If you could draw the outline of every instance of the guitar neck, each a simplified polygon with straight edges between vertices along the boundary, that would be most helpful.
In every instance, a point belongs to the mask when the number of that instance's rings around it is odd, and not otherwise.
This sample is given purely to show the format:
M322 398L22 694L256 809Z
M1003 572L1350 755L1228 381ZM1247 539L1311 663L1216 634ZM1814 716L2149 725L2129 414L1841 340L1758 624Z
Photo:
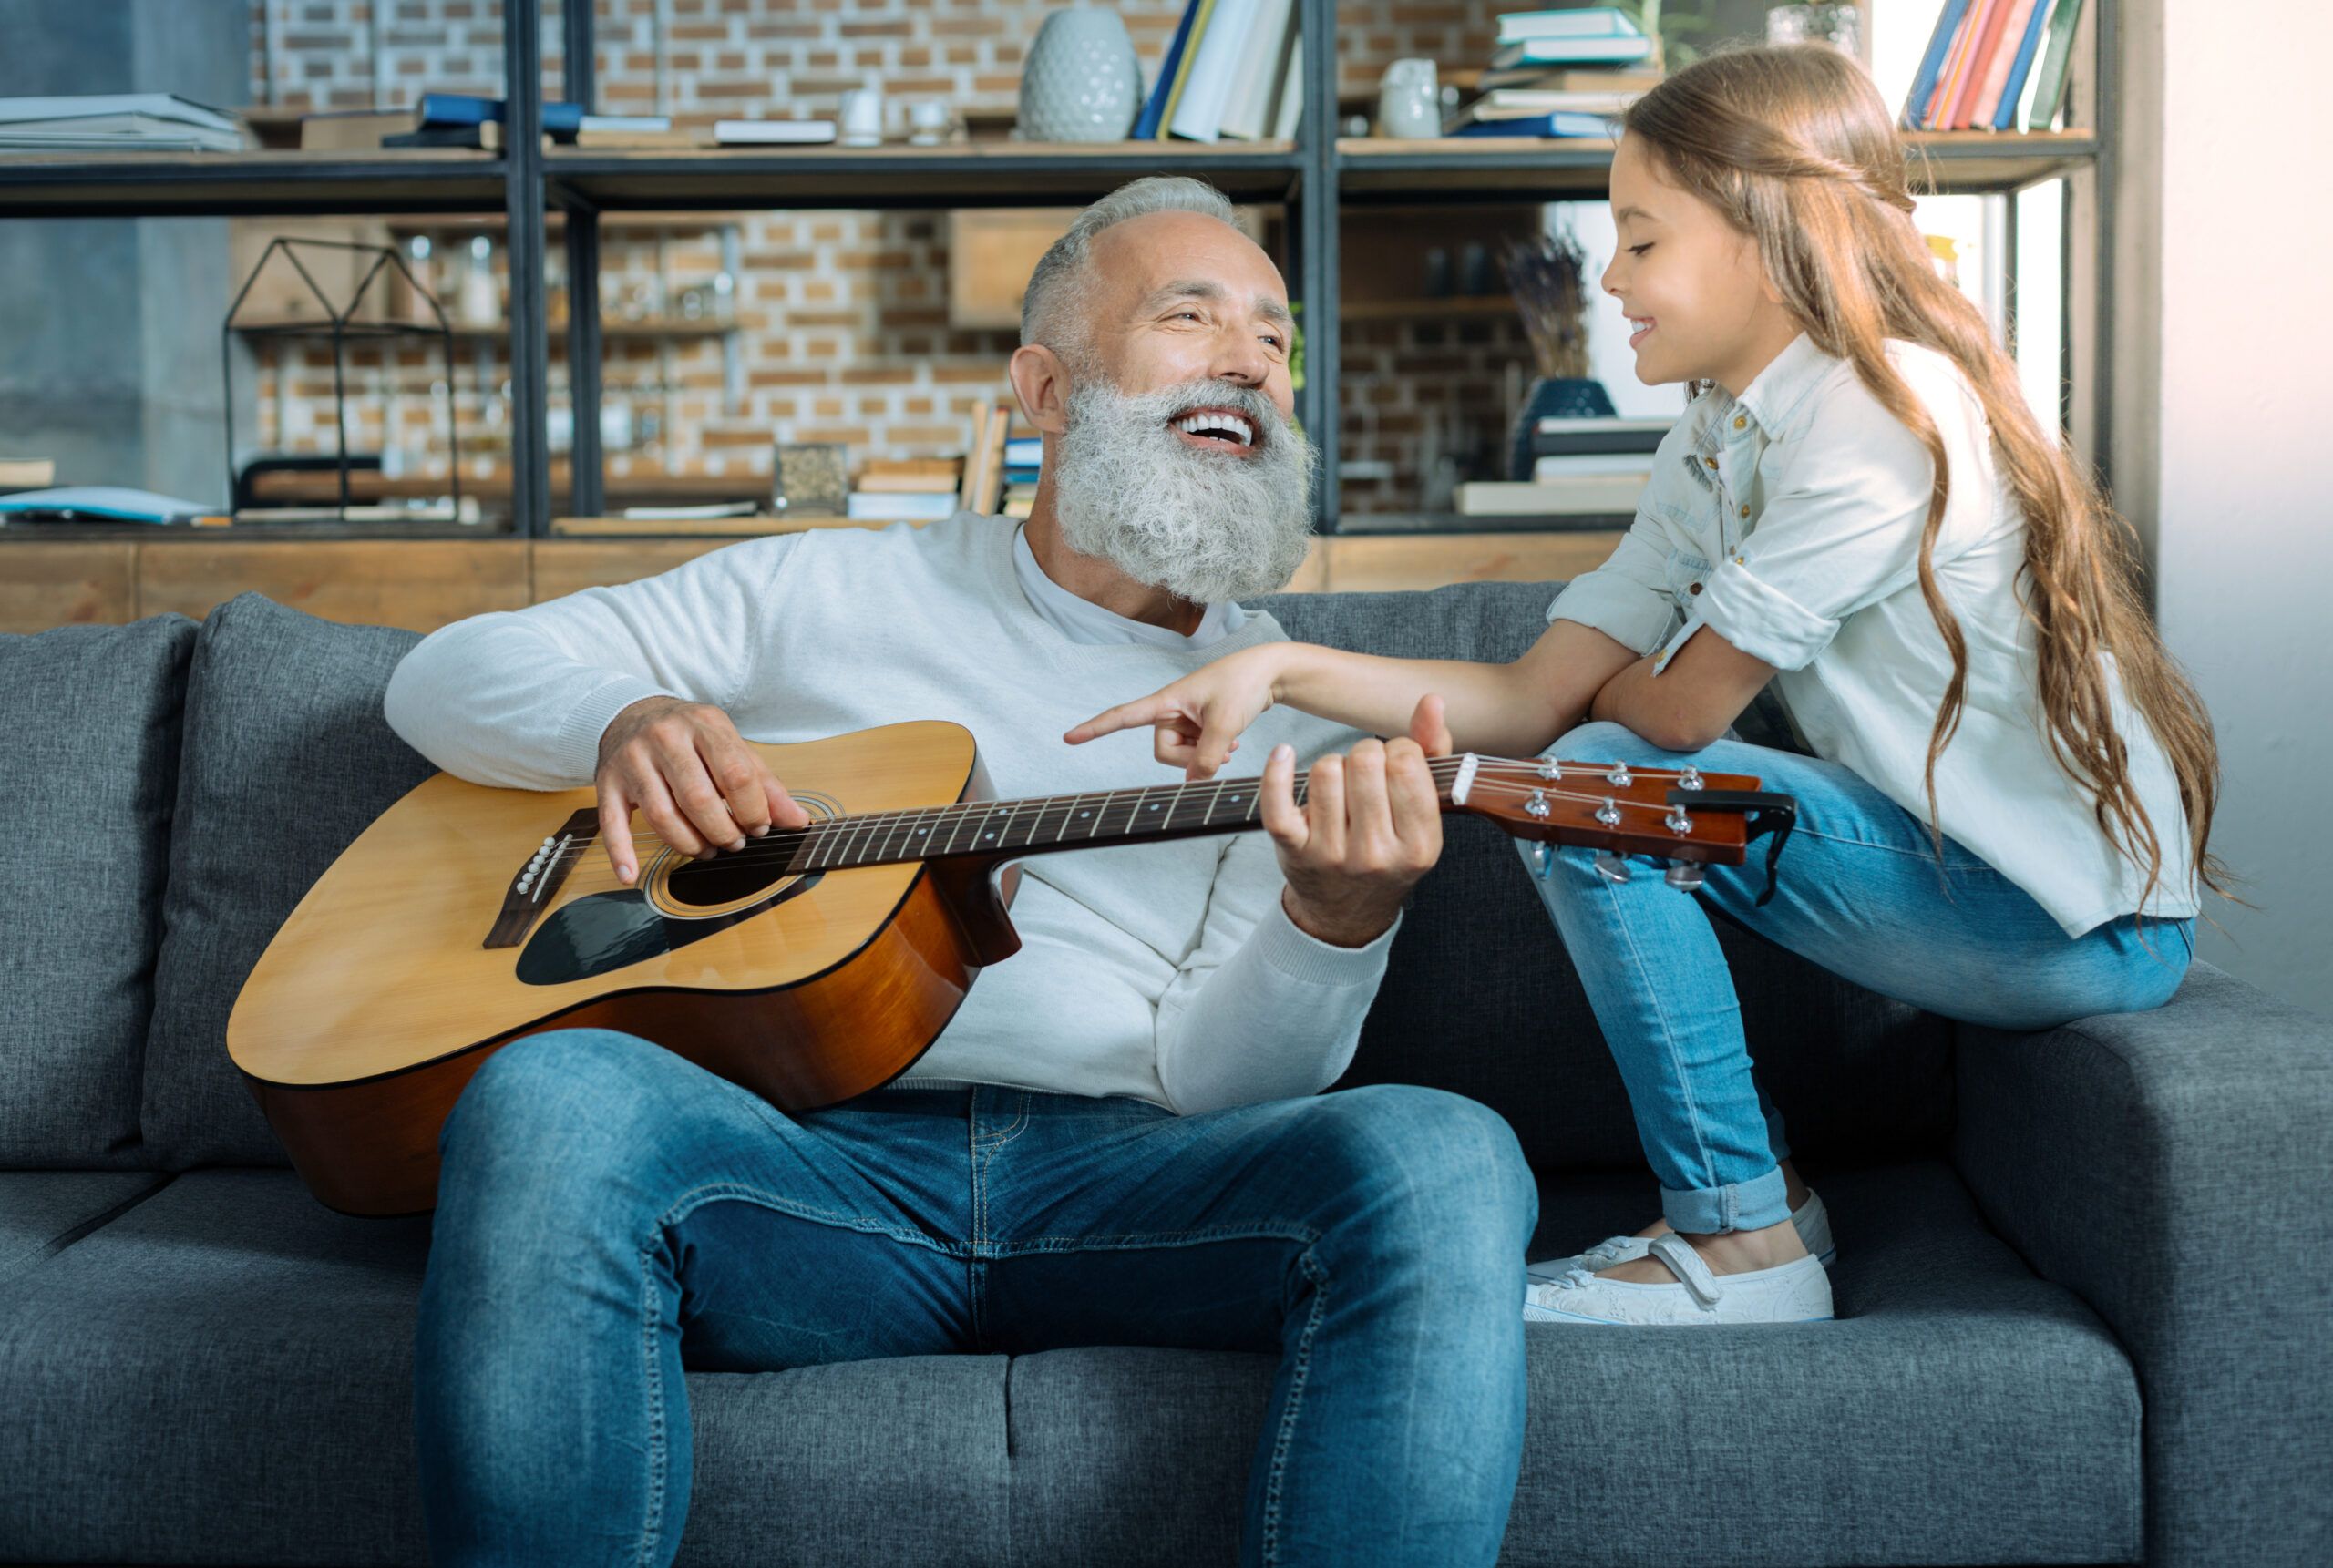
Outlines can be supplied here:
M812 825L787 868L794 874L927 860L1026 855L1142 843L1241 831L1260 826L1259 782L1252 777L1002 801L969 802L928 808L840 816ZM1309 771L1295 775L1295 798L1300 805L1308 797Z

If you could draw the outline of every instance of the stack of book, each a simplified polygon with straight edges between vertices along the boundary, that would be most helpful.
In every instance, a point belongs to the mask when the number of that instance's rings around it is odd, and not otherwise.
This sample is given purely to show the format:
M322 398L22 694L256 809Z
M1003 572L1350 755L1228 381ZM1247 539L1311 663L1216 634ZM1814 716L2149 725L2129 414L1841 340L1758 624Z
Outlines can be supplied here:
M503 99L449 93L427 93L412 107L322 112L301 117L300 145L303 149L353 150L408 148L454 148L492 151L500 149L506 109ZM542 128L548 142L605 147L666 145L675 137L683 146L691 138L673 130L669 117L590 115L571 102L546 102L540 107Z
M1302 108L1300 6L1295 0L1189 0L1161 64L1156 81L1130 134L1132 139L1283 139L1294 137Z
M2056 119L2065 95L2072 38L2084 0L1946 0L1901 114L1901 125L1910 130L2014 130L2021 121L2027 130L2047 130Z
M0 150L112 151L240 150L255 142L232 118L168 93L0 98Z
M1657 449L1674 421L1670 418L1554 417L1539 420L1533 436L1534 464L1530 481L1474 482L1458 486L1455 506L1460 514L1474 516L1548 516L1621 518L1632 515L1650 474Z
M856 487L848 494L847 515L854 520L905 520L922 522L945 518L958 509L963 466L961 458L869 459L862 467Z
M963 478L958 503L961 509L988 514L1028 515L1025 508L1017 513L1009 513L1007 489L1011 473L1020 471L1029 475L1027 496L1033 497L1034 460L1014 463L1012 457L1030 458L1029 446L1013 447L1014 440L1043 442L1033 430L1017 427L1017 404L1000 401L980 405L974 411L971 438L963 465Z
M1461 106L1444 126L1445 136L1609 138L1612 120L1638 96L1660 81L1655 45L1627 13L1612 5L1585 9L1501 14L1495 51L1477 84L1478 97Z
M713 128L713 144L721 146L815 145L833 143L837 138L837 122L830 118L803 119L724 119L716 121Z

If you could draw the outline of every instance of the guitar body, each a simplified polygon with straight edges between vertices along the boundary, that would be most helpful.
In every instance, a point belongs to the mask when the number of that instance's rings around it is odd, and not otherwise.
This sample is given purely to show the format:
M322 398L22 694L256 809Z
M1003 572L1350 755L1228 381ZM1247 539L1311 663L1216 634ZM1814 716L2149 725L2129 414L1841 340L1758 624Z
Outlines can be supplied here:
M227 1026L230 1053L310 1188L330 1207L358 1215L407 1214L435 1207L439 1127L473 1074L500 1045L547 1030L595 1026L642 1036L790 1110L837 1103L893 1079L923 1053L954 1015L979 968L1017 948L992 859L879 865L785 877L785 855L740 851L699 863L643 842L634 886L618 884L597 836L594 792L496 790L440 774L420 784L367 829L303 897L249 978ZM955 724L919 722L799 744L755 747L813 817L921 808L990 798L970 733ZM548 838L551 864L522 892L513 880Z

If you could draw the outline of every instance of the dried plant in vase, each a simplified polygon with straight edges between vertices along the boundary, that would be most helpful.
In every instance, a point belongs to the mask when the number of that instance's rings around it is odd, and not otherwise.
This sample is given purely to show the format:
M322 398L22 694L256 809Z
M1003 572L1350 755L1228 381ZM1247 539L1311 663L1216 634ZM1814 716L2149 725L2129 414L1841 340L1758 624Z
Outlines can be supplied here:
M1533 350L1537 375L1516 415L1512 433L1508 478L1529 480L1534 464L1532 436L1542 418L1610 416L1616 410L1606 389L1591 376L1587 332L1588 288L1583 251L1568 232L1540 234L1531 241L1510 241L1501 261Z

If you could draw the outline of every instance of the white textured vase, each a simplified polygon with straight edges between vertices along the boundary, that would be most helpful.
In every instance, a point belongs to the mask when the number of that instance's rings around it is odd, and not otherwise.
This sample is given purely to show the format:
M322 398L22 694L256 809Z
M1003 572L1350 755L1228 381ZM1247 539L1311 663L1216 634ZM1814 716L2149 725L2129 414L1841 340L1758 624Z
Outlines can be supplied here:
M1141 97L1140 76L1132 40L1115 11L1079 6L1048 13L1029 51L1019 87L1019 128L1023 138L1044 141L1085 142L1123 139L1136 116Z

